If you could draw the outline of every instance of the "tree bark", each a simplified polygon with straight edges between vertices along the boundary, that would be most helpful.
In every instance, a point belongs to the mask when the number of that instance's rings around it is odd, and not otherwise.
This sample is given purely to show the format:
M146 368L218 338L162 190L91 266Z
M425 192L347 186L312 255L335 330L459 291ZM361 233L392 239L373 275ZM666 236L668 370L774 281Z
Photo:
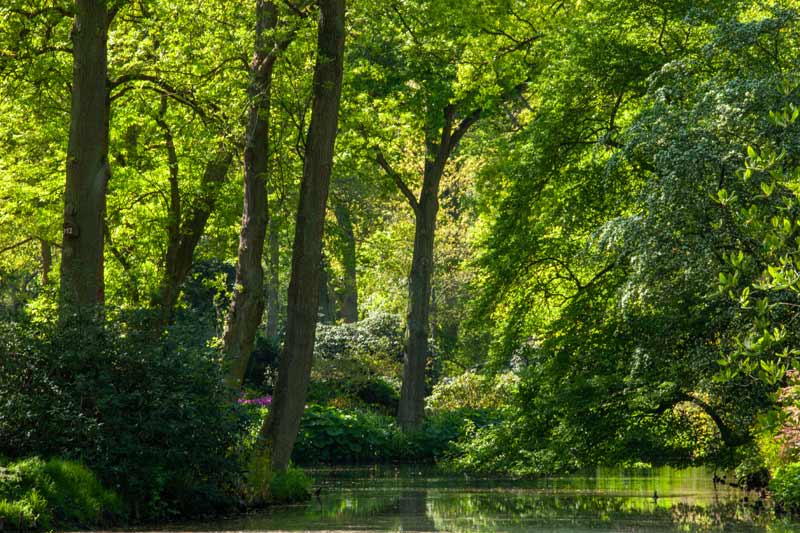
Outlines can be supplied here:
M356 244L352 221L349 207L343 202L335 202L334 211L339 231L342 260L344 271L343 289L341 297L341 317L345 323L352 323L358 321L358 299L356 266L357 268Z
M424 417L425 383L425 371L429 353L431 285L433 272L433 258L436 222L439 206L439 192L440 184L448 159L462 137L480 115L479 109L455 125L456 106L448 105L444 110L441 129L429 123L426 129L426 156L422 188L418 200L414 200L398 175L392 171L380 152L378 161L393 177L408 198L415 214L415 236L411 270L409 276L409 299L405 337L405 347L402 385L397 418L402 431L411 432L421 429Z
M335 320L336 315L334 301L331 295L329 283L329 276L327 262L324 253L321 256L319 271L319 303L318 322L325 324L332 324Z
M270 95L274 63L277 58L276 49L268 50L268 44L273 38L269 35L277 26L277 9L273 1L256 0L256 32L254 57L250 69L250 80L248 91L250 101L244 158L244 198L235 286L223 336L223 349L230 366L226 378L226 383L233 389L239 389L245 377L257 330L262 318L264 306L262 256L268 219L266 185L269 157L269 131Z
M264 449L264 457L269 459L273 471L282 472L287 468L304 408L311 367L316 329L318 305L318 288L325 213L333 161L333 151L337 130L342 77L345 30L345 0L319 0L320 11L318 33L317 56L314 75L312 115L307 138L293 250L291 275L288 296L287 328L271 410L261 429L259 440Z
M49 285L49 277L52 266L52 250L51 243L40 238L41 258L41 284L43 287Z
M104 297L103 264L103 236L107 183L110 177L108 157L109 133L109 96L107 82L107 39L109 26L112 16L107 9L105 0L77 0L72 34L73 50L73 74L71 120L67 154L66 184L64 198L64 212L60 294L59 293L61 319L85 307L93 307L103 303Z
M278 224L273 213L270 217L268 228L268 247L269 251L268 264L267 299L266 336L269 338L275 338L278 334L279 318L280 312L279 289L280 277L279 279L280 257Z
M398 423L404 431L415 431L421 428L424 415L425 383L425 370L428 357L428 351L430 303L436 217L438 213L438 181L441 176L426 172L423 188L415 214L415 236L408 290L409 299L405 337L405 347L402 384L398 413Z

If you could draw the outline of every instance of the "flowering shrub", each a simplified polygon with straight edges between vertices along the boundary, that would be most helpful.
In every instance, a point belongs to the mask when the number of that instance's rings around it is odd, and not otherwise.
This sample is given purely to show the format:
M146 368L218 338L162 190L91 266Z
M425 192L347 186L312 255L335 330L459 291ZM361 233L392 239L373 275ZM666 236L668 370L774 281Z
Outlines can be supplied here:
M271 405L272 397L268 395L267 396L252 398L240 398L237 402L241 405L254 405L264 407Z

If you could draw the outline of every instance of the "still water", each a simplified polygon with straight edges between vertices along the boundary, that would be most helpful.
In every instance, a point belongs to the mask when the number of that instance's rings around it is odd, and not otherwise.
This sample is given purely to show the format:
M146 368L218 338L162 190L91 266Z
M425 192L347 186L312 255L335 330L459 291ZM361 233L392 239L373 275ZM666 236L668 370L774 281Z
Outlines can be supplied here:
M457 532L596 531L683 531L706 530L744 531L800 531L800 524L777 518L770 512L757 510L751 503L758 495L725 486L714 486L711 472L703 469L674 470L666 468L634 471L601 469L591 474L523 481L453 477L412 469L381 468L377 469L320 470L313 473L321 492L306 505L280 508L231 520L179 528L185 531L314 531L319 532L370 531Z

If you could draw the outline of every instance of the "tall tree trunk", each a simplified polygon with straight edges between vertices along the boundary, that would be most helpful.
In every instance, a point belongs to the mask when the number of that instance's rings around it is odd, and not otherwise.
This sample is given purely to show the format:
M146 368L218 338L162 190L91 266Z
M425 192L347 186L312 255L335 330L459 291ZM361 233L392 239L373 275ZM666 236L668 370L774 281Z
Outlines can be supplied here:
M331 296L327 263L324 253L322 252L319 269L319 311L318 322L325 324L332 324L335 320L335 307L333 298Z
M402 385L397 418L401 429L407 433L421 429L424 416L425 384L425 372L429 351L431 283L433 271L433 259L436 218L439 207L439 192L441 180L449 157L465 133L479 118L480 110L474 111L456 126L455 121L457 109L455 105L448 105L444 110L442 123L438 127L435 123L428 123L426 130L426 156L422 187L418 201L413 195L397 173L392 170L379 150L377 156L378 162L395 181L410 203L415 213L415 236L411 270L409 276L409 299L405 337L405 347Z
M337 131L342 75L345 31L345 0L319 0L320 13L318 33L317 56L314 74L312 116L307 139L296 226L288 298L287 328L271 410L261 429L259 441L265 446L264 457L269 460L274 472L286 471L304 409L314 347L318 305L318 289L324 221L333 160L333 150Z
M102 304L104 297L103 264L103 236L107 183L110 177L108 158L109 132L109 95L107 85L107 43L108 29L112 16L107 9L105 0L77 0L72 34L73 50L73 74L71 120L67 154L67 171L65 192L60 294L60 313L63 318L83 307Z
M280 312L279 289L279 285L280 281L279 277L280 257L278 223L273 213L270 219L268 227L268 247L269 251L268 264L267 299L266 336L269 338L275 338L278 334L279 316Z
M343 202L338 202L333 205L339 231L342 260L344 271L343 290L341 300L341 316L345 323L350 323L358 321L358 299L356 269L357 265L355 236L349 207Z
M423 189L415 214L415 236L408 290L409 299L405 337L405 347L402 384L398 412L398 423L404 431L414 431L420 429L424 415L425 383L425 370L429 351L428 342L430 332L429 323L435 228L439 205L438 198L438 181L442 175L426 174Z
M41 284L43 287L49 285L49 277L52 267L52 247L50 242L40 239L41 255Z
M264 306L262 258L268 216L267 209L266 179L269 157L269 131L270 95L273 67L277 57L275 49L271 50L267 46L272 40L271 32L277 27L277 9L273 1L256 0L256 32L254 57L250 69L250 83L248 89L250 103L244 155L244 203L234 292L223 335L223 348L230 366L225 382L233 389L240 388L245 376L256 333L262 318Z

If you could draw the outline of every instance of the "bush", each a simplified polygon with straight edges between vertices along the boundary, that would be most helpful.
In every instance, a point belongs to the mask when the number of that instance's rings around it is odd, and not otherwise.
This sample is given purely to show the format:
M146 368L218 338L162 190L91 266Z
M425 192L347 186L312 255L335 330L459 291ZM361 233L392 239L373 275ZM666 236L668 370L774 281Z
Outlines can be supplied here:
M336 325L318 325L309 399L314 402L327 403L335 402L341 405L362 403L377 407L388 414L396 410L397 395L403 352L403 322L399 316L385 314L378 314L356 323Z
M272 503L292 503L305 501L309 499L311 494L310 492L312 480L301 470L291 467L286 472L278 473L273 476L270 482L270 499Z
M476 410L461 410L438 414L426 420L421 431L405 435L399 428L392 417L361 410L347 410L311 404L305 412L293 453L293 460L299 464L321 463L352 464L382 462L434 462L444 457L451 449L452 443L463 436L468 429L487 424L492 420L488 412Z
M776 503L785 509L794 513L800 512L800 463L795 462L776 469L773 477L769 484L769 488Z
M242 442L246 424L241 411L223 387L220 367L214 353L202 345L202 337L178 326L161 340L154 340L152 330L141 329L119 322L99 325L74 324L39 332L20 325L0 324L0 455L16 458L33 455L56 456L79 460L90 467L106 484L118 490L136 518L154 518L201 510L205 513L219 511L234 503L227 490L238 483L240 472L236 447Z
M346 411L332 407L326 407L318 405L309 405L302 419L297 441L293 451L293 460L300 464L317 463L360 463L387 460L394 431L391 418L364 411Z
M518 377L510 372L493 376L484 376L472 371L468 371L455 377L443 379L433 387L432 394L427 398L426 407L430 410L436 412L466 408L473 409L500 409L507 406L511 402L514 389L518 381Z
M86 527L98 525L119 519L122 512L122 505L116 494L103 488L96 476L81 464L57 459L47 461L37 458L30 458L0 468L0 521L17 526L21 516L24 528L50 528L56 525Z

